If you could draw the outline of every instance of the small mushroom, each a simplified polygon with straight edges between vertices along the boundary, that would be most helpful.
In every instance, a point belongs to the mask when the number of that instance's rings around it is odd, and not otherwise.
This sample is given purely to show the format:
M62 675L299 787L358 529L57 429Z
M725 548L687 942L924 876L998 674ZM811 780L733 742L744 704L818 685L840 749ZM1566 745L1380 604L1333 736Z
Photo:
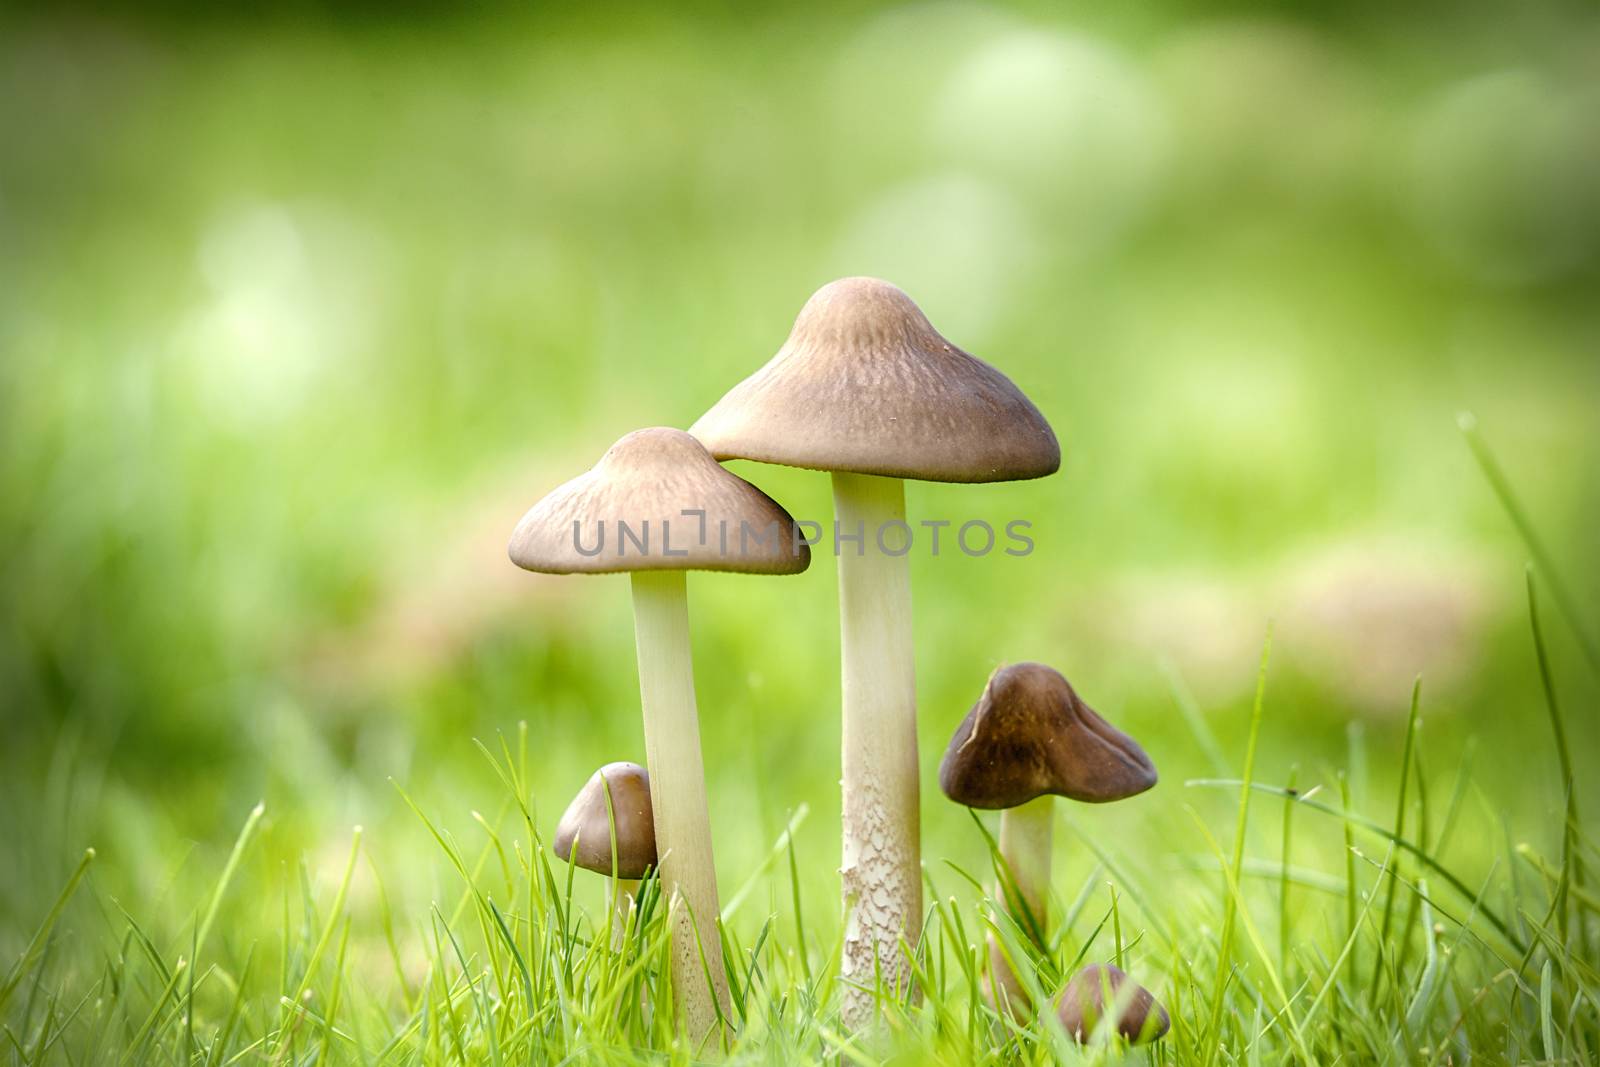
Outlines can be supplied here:
M689 639L685 572L690 569L773 575L799 573L809 565L809 551L790 514L764 493L721 467L691 435L671 428L649 428L623 436L588 472L551 491L520 520L509 543L510 560L527 570L559 574L631 572L642 713L653 815L663 890L673 905L672 950L673 986L683 1024L698 1042L730 1013L719 929L719 910Z
M906 292L878 278L854 277L831 282L809 298L779 353L710 408L690 429L717 459L739 458L831 472L835 505L841 626L843 839L842 892L850 920L842 951L843 1020L851 1028L866 1024L875 1009L874 976L891 988L908 988L910 975L900 942L916 938L921 916L918 772L913 638L904 479L972 483L1038 478L1058 470L1061 450L1044 416L1004 374L942 338Z
M1002 809L998 847L1021 899L1006 903L1019 927L1043 944L1047 933L1053 796L1098 803L1122 799L1150 789L1158 780L1155 768L1140 746L1093 711L1058 671L1039 663L1024 662L995 670L981 697L959 725L940 764L940 787L951 800L975 809ZM1021 1007L1027 998L992 940L991 956L1008 996Z
M641 880L658 862L648 772L637 763L613 762L598 769L578 792L561 817L551 847L558 859L616 879L615 911L621 922L619 937L626 931L631 901Z
M1169 1015L1148 990L1137 984L1116 966L1109 964L1091 964L1080 970L1067 985L1057 1002L1057 1016L1067 1034L1080 1043L1086 1043L1093 1038L1109 1003L1115 1013L1112 1028L1116 1034L1135 1044L1154 1042L1166 1034L1170 1026Z
M635 762L610 762L595 772L578 792L561 817L551 847L555 855L582 868L633 882L643 877L658 862L648 772Z

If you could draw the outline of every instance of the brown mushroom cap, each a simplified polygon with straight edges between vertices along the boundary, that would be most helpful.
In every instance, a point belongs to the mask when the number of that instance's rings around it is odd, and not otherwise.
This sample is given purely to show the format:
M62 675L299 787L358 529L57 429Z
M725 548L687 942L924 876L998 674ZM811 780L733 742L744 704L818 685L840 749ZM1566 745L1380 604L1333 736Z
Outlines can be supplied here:
M797 574L809 565L810 553L790 514L762 491L720 466L694 437L674 428L651 428L632 432L617 441L591 470L553 490L529 510L516 527L509 546L510 559L524 569L549 573L609 573L651 570L703 570L767 574Z
M1099 1025L1108 1000L1119 1013L1114 1024L1115 1031L1130 1042L1140 1043L1157 1041L1166 1034L1170 1025L1169 1015L1149 991L1135 983L1121 970L1110 964L1091 964L1078 972L1069 982L1058 1001L1057 1016L1068 1035L1080 1043L1086 1043Z
M1041 663L1017 663L994 672L982 696L956 730L939 769L940 786L950 799L973 808L1000 809L1015 807L1044 794L1053 794L1088 802L1107 802L1125 798L1151 788L1157 781L1156 768L1136 741L1112 726L1086 705L1060 673Z
M904 291L875 278L855 277L834 281L816 292L801 311L785 344L771 361L728 392L690 430L717 459L741 458L804 468L944 482L972 483L1029 479L1054 473L1060 465L1060 446L1042 414L1004 374L944 340Z
M608 876L612 873L612 819L616 829L616 878L637 880L658 863L647 769L632 762L613 762L602 767L591 776L563 813L550 847L559 859ZM608 788L610 795L609 811L606 796Z

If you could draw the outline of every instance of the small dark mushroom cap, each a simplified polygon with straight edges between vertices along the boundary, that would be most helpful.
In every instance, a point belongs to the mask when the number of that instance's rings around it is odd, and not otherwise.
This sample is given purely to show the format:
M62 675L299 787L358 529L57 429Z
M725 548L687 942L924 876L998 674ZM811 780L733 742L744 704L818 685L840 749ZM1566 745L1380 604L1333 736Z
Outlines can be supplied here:
M661 427L635 431L618 440L590 471L554 489L527 512L515 529L508 549L511 560L526 570L550 573L610 573L652 570L703 570L765 574L791 574L806 570L811 556L789 513L759 489L720 466L695 438L680 430ZM618 524L625 524L634 537L626 540Z
M617 878L637 880L658 863L647 769L632 762L613 762L602 767L591 776L562 815L551 848L559 859L608 876L612 873L611 825L615 818ZM611 801L609 812L605 795L609 787Z
M940 788L955 802L983 810L1011 808L1050 793L1085 802L1106 802L1126 798L1151 788L1157 781L1156 769L1140 745L1089 708L1060 673L1040 663L1017 663L994 672L982 696L956 730L939 768Z
M1170 1027L1169 1015L1149 991L1135 983L1121 970L1111 964L1091 964L1078 972L1069 982L1058 1001L1057 1015L1066 1033L1080 1043L1086 1043L1099 1025L1108 1000L1119 1012L1114 1025L1118 1034L1132 1043L1154 1042L1165 1035Z
M934 481L971 483L1030 479L1054 473L1060 465L1060 447L1044 416L1002 372L952 345L934 329L917 305L900 289L876 278L854 277L834 281L816 292L802 309L785 344L767 364L729 391L690 430L717 459L741 458L804 468Z

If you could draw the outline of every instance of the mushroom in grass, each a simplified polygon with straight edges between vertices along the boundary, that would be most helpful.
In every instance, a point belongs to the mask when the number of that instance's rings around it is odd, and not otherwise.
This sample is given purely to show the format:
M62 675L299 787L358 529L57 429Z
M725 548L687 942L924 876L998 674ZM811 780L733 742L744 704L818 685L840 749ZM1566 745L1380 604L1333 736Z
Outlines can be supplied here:
M718 460L738 458L832 472L839 565L842 673L843 896L851 917L843 948L844 1022L853 1027L868 1021L876 1003L871 983L879 973L892 989L909 986L909 972L899 944L916 938L922 916L913 640L904 479L965 483L1030 479L1054 473L1061 463L1058 443L1042 414L1004 374L944 340L904 291L874 278L847 278L827 284L807 301L782 348L767 364L725 394L690 430Z
M701 570L776 575L803 572L810 554L789 513L760 490L722 468L691 435L671 428L650 428L628 434L610 448L592 470L548 493L518 523L508 548L511 561L528 570L560 574L631 573L644 735L662 887L672 909L672 979L682 1024L697 1041L710 1033L720 1018L727 1018L728 993L718 925L719 912L689 640L685 570Z
M1111 1017L1109 1024L1110 1031L1134 1044L1154 1042L1166 1034L1171 1023L1168 1014L1149 992L1112 964L1091 964L1080 970L1067 985L1057 1003L1057 1016L1067 1034L1079 1043L1087 1043L1094 1038L1110 1005Z
M621 924L613 939L619 944L626 934L632 900L639 880L657 865L657 849L647 769L633 762L612 762L600 768L586 782L563 813L551 845L553 853L561 860L614 879L613 911Z
M1158 781L1155 767L1139 745L1092 710L1059 672L1043 664L1026 662L1000 668L992 674L980 698L956 730L939 768L940 787L951 800L975 809L1002 809L998 847L1017 893L1005 903L1017 926L1043 948L1047 935L1054 796L1095 803L1120 800L1150 789ZM1006 993L1017 1006L1026 1006L1026 997L992 938L991 957Z

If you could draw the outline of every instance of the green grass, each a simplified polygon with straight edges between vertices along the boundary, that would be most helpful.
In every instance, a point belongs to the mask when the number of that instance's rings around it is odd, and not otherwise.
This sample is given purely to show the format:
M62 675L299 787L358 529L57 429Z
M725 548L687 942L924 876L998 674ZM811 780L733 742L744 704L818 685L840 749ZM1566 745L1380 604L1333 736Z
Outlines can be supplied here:
M606 935L607 912L588 913L572 893L578 875L549 866L532 824L510 819L513 858L502 866L493 834L467 852L439 836L460 881L460 895L407 925L424 935L425 970L409 981L396 949L394 981L356 980L346 970L351 920L345 897L360 848L358 834L344 878L329 892L285 898L281 943L249 946L242 955L203 952L198 932L162 950L126 915L123 935L96 947L100 962L65 963L84 949L47 922L3 989L12 1062L302 1062L551 1062L575 1055L602 1063L691 1058L691 1050L673 1040L670 1013L640 1007L664 1005L665 931L652 885L620 948ZM1594 897L1570 889L1575 855L1550 860L1527 848L1508 861L1530 866L1538 878L1519 890L1503 871L1488 876L1474 894L1461 893L1424 849L1408 863L1366 823L1353 823L1385 856L1380 862L1357 849L1365 870L1336 889L1297 873L1285 877L1328 899L1302 916L1290 958L1280 965L1258 931L1285 918L1250 902L1240 880L1266 869L1237 860L1210 916L1163 907L1159 888L1124 876L1073 888L1072 918L1051 941L1045 972L1065 976L1082 961L1118 957L1174 1011L1174 1030L1158 1048L1130 1054L1139 1062L1458 1062L1469 1056L1490 1062L1589 1062L1596 1046L1594 965L1569 929L1584 929L1595 913ZM979 993L988 953L977 951L984 931L1004 929L991 899L968 905L945 895L966 873L929 871L931 910L916 964L925 999L914 1007L885 998L888 1039L902 1054L948 1063L1078 1061L1051 1018L1021 1028L994 1014ZM882 1043L843 1035L830 1015L829 930L785 929L770 915L748 943L729 933L726 944L738 1035L729 1054L758 1062L818 1061L835 1056L875 1063ZM1204 924L1236 904L1247 944L1236 953ZM1377 899L1408 916L1380 939ZM1353 932L1328 927L1342 896L1355 913ZM1130 934L1124 948L1110 936L1110 899ZM1371 958L1381 981L1370 981L1357 962ZM1288 791L1258 784L1252 788L1288 798ZM1317 809L1338 822L1338 808Z
M282 927L274 936L228 936L267 900L266 886L237 878L267 819L259 805L247 817L209 895L155 910L189 917L157 927L151 909L110 900L89 876L96 852L87 852L0 987L8 1063L378 1063L731 1062L1154 1063L1158 1064L1592 1062L1600 1045L1600 979L1590 947L1600 906L1584 877L1598 851L1577 817L1574 776L1530 572L1528 614L1568 808L1553 854L1522 843L1484 870L1453 870L1443 846L1455 834L1496 832L1495 812L1470 813L1462 799L1473 789L1464 767L1443 812L1430 822L1417 685L1405 737L1398 808L1387 824L1350 809L1344 768L1314 786L1268 784L1252 774L1259 732L1279 716L1264 700L1269 662L1264 648L1240 780L1193 779L1188 788L1236 790L1239 807L1229 853L1192 811L1221 877L1197 869L1176 880L1067 820L1067 837L1098 860L1085 880L1058 885L1051 911L1062 919L1043 945L1016 925L982 888L995 880L930 856L925 871L930 908L911 958L921 997L911 1002L879 989L883 1024L876 1034L845 1034L835 1019L838 924L804 916L792 824L726 900L723 931L735 1035L724 1049L695 1048L677 1035L664 982L668 950L658 882L646 880L625 928L616 923L604 880L551 861L541 835L528 759L529 729L480 749L485 771L501 788L499 817L473 816L472 836L459 838L405 798L449 870L448 893L421 914L391 915L382 886L402 872L372 870L382 933L352 945L351 883L366 853L358 827L337 879L318 887L305 868L281 882ZM1170 1035L1150 1048L1071 1043L1049 1012L1021 1021L996 1013L985 999L988 936L998 938L1041 1004L1084 962L1114 960L1155 991L1174 1016ZM1260 793L1283 803L1279 855L1252 854L1251 798ZM757 903L790 901L791 921ZM1317 856L1313 867L1291 864L1291 854ZM355 974L351 950L372 964Z

